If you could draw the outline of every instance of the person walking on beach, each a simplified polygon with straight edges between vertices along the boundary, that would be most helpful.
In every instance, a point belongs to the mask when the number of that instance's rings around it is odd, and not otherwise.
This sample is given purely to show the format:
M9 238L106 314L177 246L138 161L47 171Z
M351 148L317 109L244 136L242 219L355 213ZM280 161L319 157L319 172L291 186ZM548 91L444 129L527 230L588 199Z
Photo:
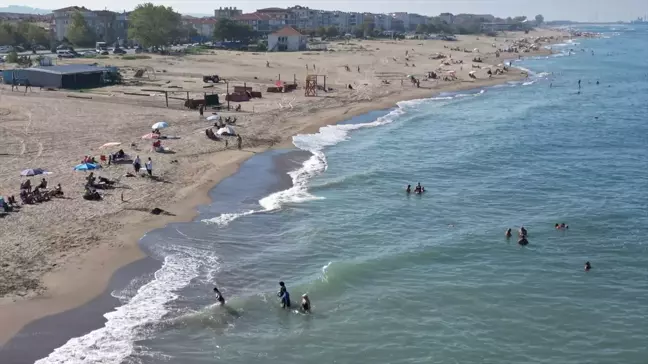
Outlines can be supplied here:
M240 135L241 134L237 134L237 147L240 151L242 148L242 139Z
M281 304L282 308L290 308L291 304L290 301L290 297L284 282L282 280L280 283L279 281L280 289L280 290L277 295L281 300Z
M139 171L141 167L141 161L139 157L140 156L136 156L136 157L133 163L134 170L136 174L140 172Z
M199 108L199 114L202 119L204 112L204 104L201 104Z
M581 88L581 81L579 78L578 83L578 87L580 91Z
M152 161L150 157L149 157L147 162L146 163L146 168L148 175L152 177Z

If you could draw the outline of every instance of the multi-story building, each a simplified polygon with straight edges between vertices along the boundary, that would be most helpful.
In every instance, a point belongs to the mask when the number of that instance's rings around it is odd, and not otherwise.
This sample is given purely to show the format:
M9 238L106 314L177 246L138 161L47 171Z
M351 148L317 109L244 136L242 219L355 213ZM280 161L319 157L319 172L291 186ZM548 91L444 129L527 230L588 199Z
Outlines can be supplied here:
M397 12L392 14L392 17L399 20L403 22L404 30L407 31L411 31L415 30L418 25L427 23L427 17L417 14L410 13L404 12Z
M248 26L255 31L265 33L270 32L270 16L266 14L252 13L248 13L237 16L233 19L239 23L244 24Z
M348 30L351 30L355 28L360 28L363 26L364 20L364 15L365 14L352 12L353 13L349 13L348 18Z
M73 6L65 8L59 9L53 11L54 25L54 33L57 40L61 41L67 37L69 28L72 21L72 15L77 12L81 13L89 28L94 31L97 39L109 43L126 40L128 36L128 13L117 13L105 10L97 11L93 11L84 7Z
M337 27L339 31L345 33L349 31L349 13L337 11L336 11L332 13L331 22L331 26L333 26Z
M375 14L374 17L375 28L384 31L391 31L393 28L393 17L385 14Z
M195 29L198 35L203 39L208 38L212 38L218 19L206 17L207 18L183 17L182 21L184 25L188 25Z
M270 17L269 21L270 31L275 31L283 28L286 26L295 26L295 18L293 13L289 10L280 8L273 7L271 8L257 9L256 14L266 15Z
M238 9L235 7L219 7L219 9L215 9L214 12L214 17L217 18L226 18L231 19L235 17L239 16L243 14L242 10Z
M454 19L454 15L451 13L441 13L439 16L440 20L448 24L453 24Z

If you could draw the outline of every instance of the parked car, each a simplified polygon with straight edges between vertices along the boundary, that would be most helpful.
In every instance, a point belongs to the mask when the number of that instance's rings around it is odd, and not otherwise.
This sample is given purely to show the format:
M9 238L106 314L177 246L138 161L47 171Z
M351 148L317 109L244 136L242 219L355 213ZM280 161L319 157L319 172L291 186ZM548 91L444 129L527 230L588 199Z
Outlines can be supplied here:
M137 53L138 54L143 52L143 48L141 46L137 46L136 48L135 46L135 53Z
M122 55L128 53L123 49L119 48L116 48L113 50L113 54L117 54Z
M75 54L69 51L57 51L57 56L60 58L75 58L76 56Z

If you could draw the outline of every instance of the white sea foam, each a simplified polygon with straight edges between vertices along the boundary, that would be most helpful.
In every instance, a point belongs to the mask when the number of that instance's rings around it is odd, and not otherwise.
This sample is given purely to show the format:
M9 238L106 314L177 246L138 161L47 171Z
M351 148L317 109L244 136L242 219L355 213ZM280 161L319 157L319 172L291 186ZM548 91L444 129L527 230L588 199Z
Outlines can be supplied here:
M237 218L260 212L267 212L281 209L284 205L322 199L322 197L315 196L308 191L308 183L314 177L324 172L329 167L323 149L337 144L348 139L350 132L358 129L376 127L390 123L405 112L403 108L412 107L428 100L421 99L398 102L398 107L386 115L378 118L372 122L355 124L341 124L325 126L319 129L318 133L310 134L301 134L293 137L293 143L297 148L312 153L311 157L304 162L301 167L288 173L292 180L292 188L273 193L259 200L260 209L236 213L223 214L213 218L203 220L203 222L225 226Z
M166 257L163 265L155 274L155 279L142 286L129 302L104 315L107 321L103 327L78 338L72 338L62 346L56 349L47 357L39 360L34 364L84 364L99 363L104 364L121 363L123 359L131 355L134 349L134 343L138 338L138 328L145 324L159 321L168 311L165 304L177 298L175 291L184 287L199 274L195 259L189 251L172 253Z

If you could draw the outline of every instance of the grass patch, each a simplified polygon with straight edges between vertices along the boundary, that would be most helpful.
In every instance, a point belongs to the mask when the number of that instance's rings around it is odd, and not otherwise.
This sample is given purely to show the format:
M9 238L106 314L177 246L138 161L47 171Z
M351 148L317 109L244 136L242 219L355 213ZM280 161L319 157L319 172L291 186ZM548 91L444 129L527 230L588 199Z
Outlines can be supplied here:
M150 59L153 57L146 55L126 55L121 57L122 60L135 60L146 59Z

